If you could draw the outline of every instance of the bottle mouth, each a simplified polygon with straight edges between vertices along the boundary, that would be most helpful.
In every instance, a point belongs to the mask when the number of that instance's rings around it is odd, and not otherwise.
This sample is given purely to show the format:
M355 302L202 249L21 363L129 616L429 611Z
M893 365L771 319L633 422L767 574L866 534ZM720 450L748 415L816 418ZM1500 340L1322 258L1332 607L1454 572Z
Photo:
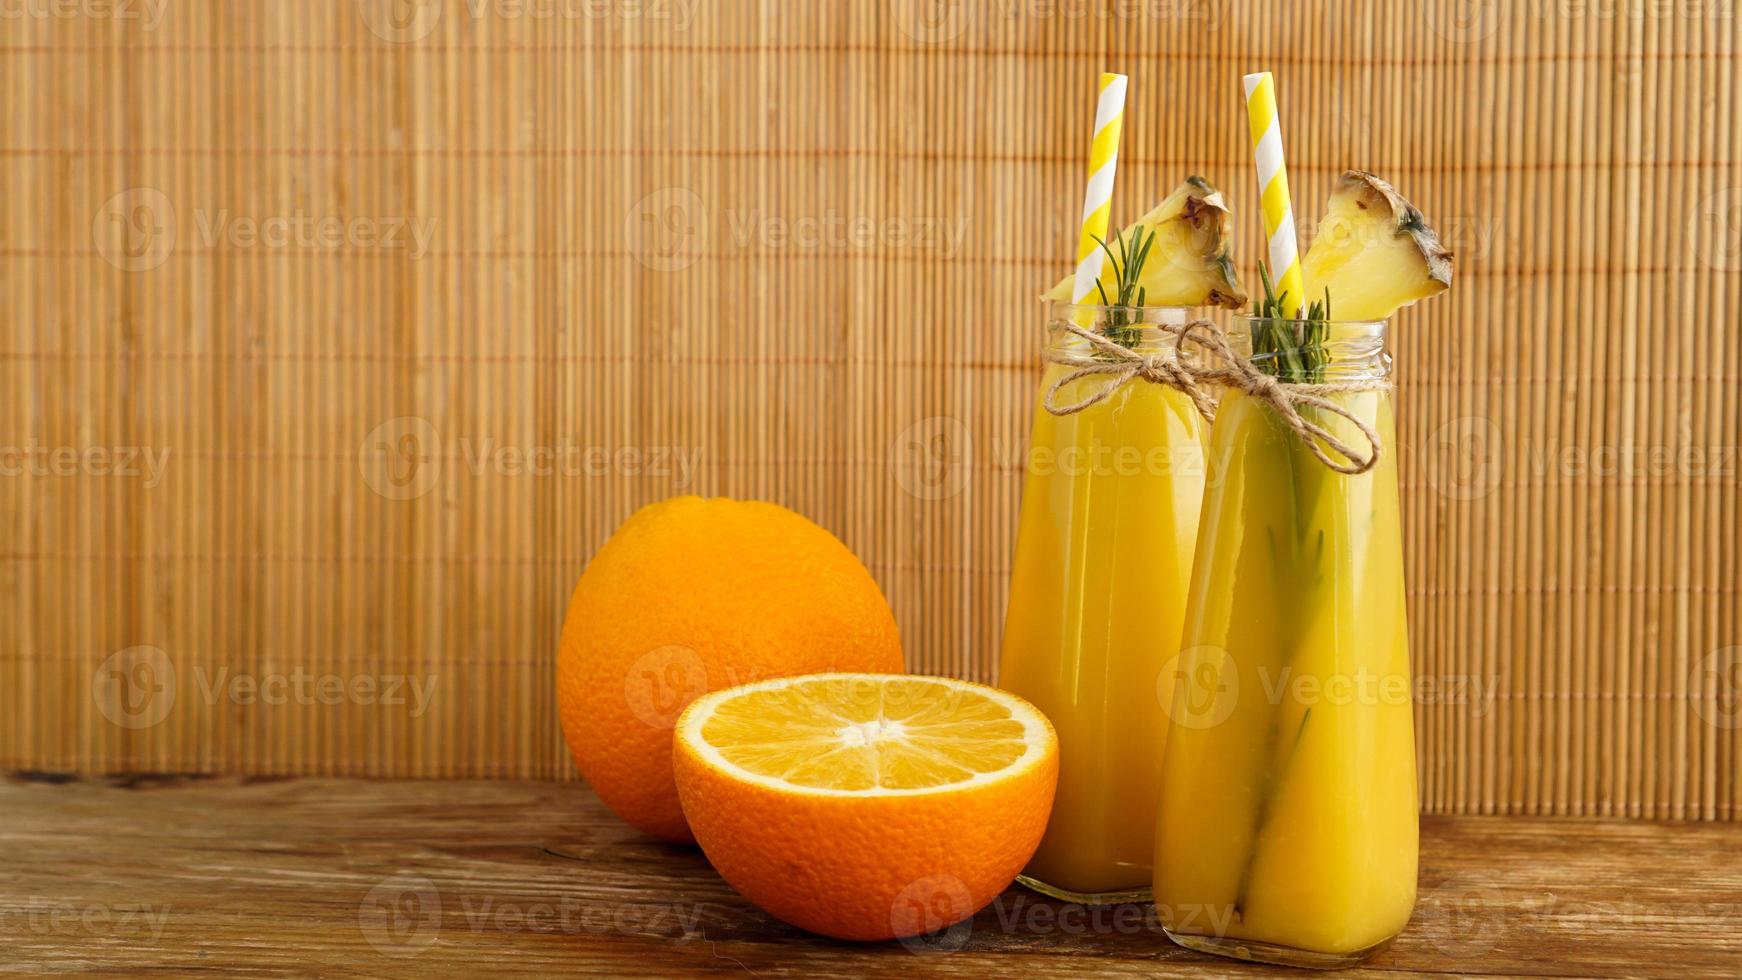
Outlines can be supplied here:
M1302 356L1313 365L1312 378L1321 381L1352 381L1381 380L1389 377L1393 362L1386 347L1387 323L1381 320L1319 320L1263 318L1237 314L1230 317L1225 336L1233 352L1265 372L1288 378L1297 372ZM1181 328L1211 311L1183 307L1077 304L1048 301L1047 308L1048 348L1058 352L1086 350L1095 346L1075 331L1084 330L1107 337L1138 353L1173 354ZM1199 363L1206 354L1189 343L1183 353L1185 363ZM1294 357L1274 352L1279 336L1291 339Z
M1106 337L1135 352L1167 354L1171 352L1180 329L1195 317L1195 310L1183 307L1151 306L1119 306L1049 302L1047 313L1048 347L1057 352L1087 350L1094 345L1071 329L1084 330Z
M1333 338L1384 337L1388 321L1382 320L1314 320L1258 317L1237 313L1231 318L1241 331L1249 334L1251 326L1258 324L1279 324L1298 330L1302 329L1307 325L1324 325L1330 328L1329 333Z
M1066 321L1082 326L1116 319L1121 319L1143 325L1166 326L1180 326L1194 318L1193 308L1170 306L1130 306L1083 303L1079 304L1047 301L1047 322Z
M1315 379L1323 381L1381 380L1391 375L1392 359L1386 346L1386 321L1364 320L1318 320L1264 318L1240 315L1234 317L1227 338L1233 351L1267 373L1288 376L1304 359L1315 365ZM1279 338L1288 341L1293 350L1285 353L1277 350Z

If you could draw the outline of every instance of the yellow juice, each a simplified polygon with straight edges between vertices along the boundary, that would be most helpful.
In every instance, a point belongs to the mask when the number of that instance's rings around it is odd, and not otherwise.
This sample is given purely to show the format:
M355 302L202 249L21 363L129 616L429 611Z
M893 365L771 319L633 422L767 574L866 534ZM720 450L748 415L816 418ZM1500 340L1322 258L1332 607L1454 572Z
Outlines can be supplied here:
M1118 901L1147 896L1171 674L1162 669L1177 653L1204 481L1201 422L1189 398L1170 388L1134 379L1104 400L1073 415L1054 416L1038 403L1034 415L1000 667L1000 685L1032 702L1053 721L1060 741L1060 775L1050 824L1022 880L1049 894L1084 902ZM1060 402L1075 402L1103 379L1071 382L1059 392ZM1051 364L1042 382L1041 395L1070 369ZM1164 336L1146 339L1149 345L1171 344Z
M1156 827L1154 895L1161 919L1177 942L1227 955L1318 966L1344 963L1398 934L1410 917L1417 890L1417 798L1392 404L1388 390L1333 394L1378 432L1384 452L1373 469L1356 477L1337 474L1318 461L1268 404L1235 392L1223 397L1209 446L1210 477L1161 782L1164 804ZM1357 447L1366 442L1346 420L1316 413L1312 418Z

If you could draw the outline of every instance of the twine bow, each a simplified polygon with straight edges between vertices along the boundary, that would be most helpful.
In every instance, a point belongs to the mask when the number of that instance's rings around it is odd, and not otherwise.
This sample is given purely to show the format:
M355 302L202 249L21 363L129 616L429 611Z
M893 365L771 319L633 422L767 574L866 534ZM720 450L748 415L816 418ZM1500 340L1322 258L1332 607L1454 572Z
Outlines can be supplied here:
M1215 405L1205 386L1220 386L1238 390L1267 404L1324 466L1345 476L1369 472L1383 454L1378 432L1355 412L1326 396L1340 393L1381 390L1390 386L1381 378L1321 383L1289 383L1262 371L1234 351L1215 322L1199 319L1169 330L1177 333L1171 351L1142 354L1095 332L1067 323L1063 328L1087 342L1099 356L1080 353L1048 353L1045 360L1074 369L1049 385L1042 402L1047 411L1060 417L1080 412L1102 401L1134 379L1170 386L1189 396L1205 421L1214 421ZM1362 452L1302 413L1305 407L1343 418L1358 430L1368 447ZM1059 404L1059 393L1072 383L1093 376L1106 380L1074 403ZM1191 366L1182 361L1186 344L1195 344L1220 360L1221 366ZM1343 459L1334 459L1326 447Z

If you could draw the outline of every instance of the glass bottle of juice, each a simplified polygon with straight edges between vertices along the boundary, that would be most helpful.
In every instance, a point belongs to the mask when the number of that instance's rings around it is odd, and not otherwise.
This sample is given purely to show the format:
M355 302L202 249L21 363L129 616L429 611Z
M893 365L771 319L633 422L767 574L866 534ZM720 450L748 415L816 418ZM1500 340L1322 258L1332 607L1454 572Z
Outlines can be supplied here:
M1203 490L1202 422L1190 398L1173 387L1136 378L1114 387L1105 398L1070 414L1054 415L1045 404L1074 405L1109 383L1104 375L1068 380L1076 368L1050 363L1035 405L1000 666L1000 685L1037 705L1054 723L1060 743L1060 778L1048 829L1020 881L1051 896L1093 905L1147 899L1170 676L1161 672L1177 651ZM1137 354L1172 357L1175 331L1189 319L1186 309L1162 307L1102 307L1053 304L1049 315L1048 352L1054 356L1095 357L1092 346L1067 328L1072 323L1114 339Z
M1186 947L1247 959L1303 966L1338 966L1354 962L1401 931L1412 913L1417 878L1417 802L1393 415L1383 323L1330 323L1305 351L1308 376L1296 377L1266 336L1280 328L1301 336L1301 321L1237 319L1229 345L1259 370L1286 379L1354 389L1322 394L1367 425L1377 440L1378 461L1360 475L1344 475L1325 465L1270 401L1235 389L1224 393L1208 444L1209 480L1164 753L1161 808L1155 840L1154 899L1169 936ZM1349 420L1322 408L1297 405L1300 415L1350 446L1366 448L1369 437Z

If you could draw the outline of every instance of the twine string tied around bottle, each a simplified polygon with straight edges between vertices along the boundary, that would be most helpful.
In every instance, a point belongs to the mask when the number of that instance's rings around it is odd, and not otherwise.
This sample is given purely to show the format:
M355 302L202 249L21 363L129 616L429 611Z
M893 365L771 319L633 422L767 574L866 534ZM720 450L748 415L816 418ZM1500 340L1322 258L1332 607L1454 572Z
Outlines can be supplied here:
M1162 328L1176 335L1171 350L1145 353L1132 349L1091 330L1066 322L1063 329L1090 344L1090 352L1047 352L1046 361L1072 369L1048 386L1042 404L1054 416L1072 415L1099 403L1133 380L1165 385L1186 394L1206 421L1214 421L1215 404L1208 387L1232 388L1266 403L1325 467L1344 475L1357 475L1370 471L1383 454L1379 433L1353 410L1328 397L1340 393L1388 389L1387 380L1374 378L1312 383L1287 382L1265 372L1233 350L1221 329L1211 320L1198 319L1179 327ZM1366 444L1365 450L1349 443L1304 413L1306 408L1341 417L1356 429ZM1061 403L1061 392L1074 382L1090 378L1104 379L1075 402ZM1194 345L1221 363L1188 364L1183 357L1188 344Z

